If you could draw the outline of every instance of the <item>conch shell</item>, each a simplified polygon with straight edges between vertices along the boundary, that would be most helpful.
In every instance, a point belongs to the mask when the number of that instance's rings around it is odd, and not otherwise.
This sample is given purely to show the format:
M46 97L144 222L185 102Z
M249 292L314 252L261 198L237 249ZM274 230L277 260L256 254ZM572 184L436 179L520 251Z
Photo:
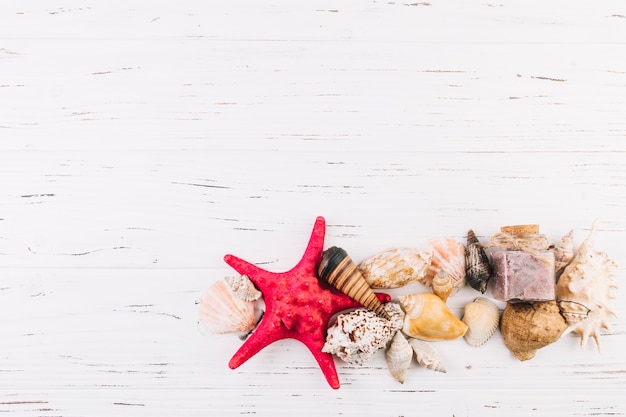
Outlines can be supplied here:
M461 320L469 327L463 338L472 346L477 347L482 345L494 335L498 327L500 315L499 307L492 301L483 297L477 297L474 301L465 305L464 310L464 314Z
M507 303L501 318L501 332L505 346L521 361L531 359L535 356L536 350L546 346L558 340L566 329L567 325L555 301L522 302Z
M407 371L411 363L413 355L413 350L406 338L401 332L396 332L386 353L386 359L390 372L395 379L401 383L404 383Z
M369 285L373 288L389 289L402 287L410 283L424 278L427 273L432 260L432 252L425 251L411 248L390 248L362 261L357 267Z
M601 346L599 338L601 329L611 330L607 318L615 314L611 305L614 298L613 290L617 288L617 284L613 280L614 270L617 266L615 262L609 258L607 254L593 249L598 223L594 222L589 235L580 246L574 258L563 271L556 287L556 299L562 314L570 327L567 331L573 331L579 334L581 338L581 348L585 349L589 336L593 337L600 352Z
M449 274L442 268L435 276L432 281L432 287L433 293L440 297L446 303L448 296L452 293L454 286L453 280Z
M454 287L452 294L455 293L466 284L465 248L463 244L450 237L441 237L428 240L424 246L425 251L431 251L433 255L430 267L425 277L419 281L425 285L432 286L432 280L441 269L445 270L453 279Z
M318 274L320 278L327 282L332 286L360 303L386 319L390 319L383 307L383 306L361 274L352 260L342 248L334 246L323 252L321 261L318 268Z
M406 314L402 330L408 336L424 340L430 341L453 340L464 335L467 330L467 325L459 320L448 308L441 298L432 293L425 292L402 296L399 301Z
M409 338L408 341L415 353L418 363L428 369L439 372L446 373L446 371L440 359L438 352L430 342L414 338Z
M486 252L479 242L473 230L468 230L466 250L466 280L469 285L476 290L484 294L487 288L488 281L493 273Z

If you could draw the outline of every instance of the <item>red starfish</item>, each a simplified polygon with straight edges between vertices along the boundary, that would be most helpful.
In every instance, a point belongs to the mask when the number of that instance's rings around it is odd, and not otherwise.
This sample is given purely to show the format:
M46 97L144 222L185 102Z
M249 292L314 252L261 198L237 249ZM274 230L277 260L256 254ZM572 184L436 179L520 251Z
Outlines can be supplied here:
M361 306L358 302L346 295L320 282L316 274L316 268L323 250L325 230L325 219L320 216L316 220L308 245L299 263L289 271L280 273L269 272L232 255L225 255L224 260L239 273L247 275L263 294L266 307L265 314L258 327L250 336L230 360L229 367L235 369L268 345L278 340L289 338L298 340L307 346L317 361L331 388L337 389L340 385L333 359L331 354L322 352L329 320L336 313L346 309ZM388 294L376 294L383 303L391 300Z

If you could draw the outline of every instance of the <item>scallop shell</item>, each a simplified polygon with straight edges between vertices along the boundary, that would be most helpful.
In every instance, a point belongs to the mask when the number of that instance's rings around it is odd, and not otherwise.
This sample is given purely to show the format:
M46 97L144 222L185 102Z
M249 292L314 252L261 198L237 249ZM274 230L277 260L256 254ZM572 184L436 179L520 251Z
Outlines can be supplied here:
M432 344L426 341L414 338L408 338L408 341L416 356L418 363L428 369L439 372L446 373L446 371L441 362L438 352Z
M224 278L227 283L231 288L237 297L241 298L243 300L252 302L258 300L263 295L256 287L252 282L247 275L239 275L241 276L229 277Z
M435 294L427 292L407 295L400 297L400 303L406 313L402 330L406 335L427 341L452 340L464 335L467 330L467 325L454 316L443 301Z
M381 288L386 289L402 287L410 283L425 278L432 260L432 252L423 251L418 249L408 248L390 248L362 261L357 267L369 285L373 288Z
M469 327L464 337L469 345L476 347L480 346L487 342L495 333L498 327L500 314L498 306L492 301L483 297L477 297L474 301L465 305L464 314L461 320Z
M559 273L570 263L574 256L573 243L573 229L568 234L562 237L560 241L554 245L552 249L554 253L555 259L555 270L558 277Z
M425 245L425 251L431 251L433 255L430 267L425 277L419 281L425 285L432 286L432 280L440 269L444 269L452 277L454 284L453 294L455 293L466 284L465 246L451 237L440 237L428 241Z
M473 230L470 229L468 232L466 250L466 280L469 285L476 290L484 294L487 288L488 281L493 273L488 258L484 249L480 244Z
M413 355L413 350L406 338L402 334L401 332L396 332L386 353L386 358L389 370L394 378L401 383L404 383L407 371L411 363Z
M432 281L432 287L433 293L440 297L442 301L446 302L454 287L453 281L449 274L442 268L435 276Z
M538 302L525 302L507 303L501 318L501 332L505 346L510 350L515 357L522 361L534 358L537 350L558 340L566 329L567 325L555 301L540 301Z
M581 338L581 348L585 349L589 336L593 337L599 350L601 350L600 337L602 329L610 331L608 317L615 314L612 308L612 300L616 297L613 293L617 286L613 279L617 265L607 254L593 249L598 226L598 222L594 222L589 235L580 246L574 258L566 267L560 277L556 287L556 299L562 314L570 327L569 331L576 332Z
M378 299L352 260L342 248L334 246L323 252L321 261L318 268L318 276L335 288L359 302L364 306L368 308L387 319L390 319L383 307L383 305Z
M213 333L246 333L252 331L260 319L262 312L257 303L246 301L236 296L231 288L223 278L209 286L198 301L199 307L199 323L203 330Z

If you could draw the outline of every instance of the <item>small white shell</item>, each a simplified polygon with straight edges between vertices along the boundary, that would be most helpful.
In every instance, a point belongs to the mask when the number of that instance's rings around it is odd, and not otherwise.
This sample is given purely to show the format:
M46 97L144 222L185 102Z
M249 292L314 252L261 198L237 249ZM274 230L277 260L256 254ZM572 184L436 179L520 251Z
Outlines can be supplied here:
M452 279L449 273L447 273L445 269L440 269L435 276L432 281L432 287L433 293L440 297L445 303L452 292L454 288L454 284Z
M394 336L390 345L386 352L386 358L389 369L394 378L401 383L404 383L407 371L411 363L413 355L413 350L406 339L399 330Z
M500 314L498 306L492 301L486 298L478 297L473 301L465 305L464 314L462 321L469 327L464 336L465 340L472 346L477 347L482 345L494 335L498 327Z
M228 283L235 294L237 296L243 300L252 302L258 300L263 294L259 291L248 277L247 275L239 275L241 276L229 277L225 277L225 281Z
M409 343L415 353L418 363L428 369L439 372L446 373L446 371L442 364L438 353L434 346L429 342L414 338L408 338Z

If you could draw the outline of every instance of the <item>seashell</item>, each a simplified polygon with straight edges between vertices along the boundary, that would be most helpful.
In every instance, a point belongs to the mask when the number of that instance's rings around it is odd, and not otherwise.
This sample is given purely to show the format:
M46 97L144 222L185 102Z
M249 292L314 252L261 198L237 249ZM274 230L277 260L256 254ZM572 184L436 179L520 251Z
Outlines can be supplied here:
M464 336L465 340L472 346L477 347L482 345L494 335L499 324L500 312L498 306L492 301L483 297L477 297L474 301L465 305L464 314L461 320L469 327Z
M408 341L401 332L396 332L385 355L389 370L394 378L401 383L404 383L407 371L411 363L413 355L413 350Z
M474 232L470 229L468 232L466 250L466 280L469 285L476 290L484 294L487 288L487 284L492 274L492 270L486 253L484 249L480 244Z
M426 341L414 338L408 338L408 341L416 356L418 363L428 369L439 372L446 373L446 371L441 362L438 352L432 344Z
M435 276L432 281L432 287L433 293L440 297L442 301L446 302L454 287L453 281L449 274L442 268Z
M452 277L454 285L453 294L455 293L466 284L465 248L461 243L449 237L442 237L429 240L425 245L425 250L432 252L432 258L431 265L425 277L419 281L425 285L432 286L432 280L439 270L443 269Z
M358 268L369 285L373 288L381 288L386 289L402 287L410 283L424 278L428 271L432 258L432 252L425 251L411 248L390 248L360 262Z
M380 349L385 347L402 325L404 315L398 303L385 303L385 310L392 320L386 320L370 310L362 308L338 315L337 320L327 331L326 340L321 352L331 353L350 364L362 365L366 362Z
M383 305L378 299L361 274L352 260L342 248L333 246L323 252L321 261L318 268L318 276L335 288L359 302L364 306L372 310L386 319L390 319L383 307Z
M464 335L467 330L467 325L459 320L448 308L441 298L434 294L425 292L407 295L400 297L400 303L406 314L404 320L403 331L406 335L420 339L429 341L452 340Z
M612 308L612 301L615 297L613 291L618 287L613 279L617 265L605 252L596 251L593 247L598 226L597 220L592 226L590 233L580 246L574 258L565 268L556 284L556 299L562 314L570 327L567 332L572 331L581 336L581 348L585 349L589 336L593 337L600 352L601 346L599 338L601 329L610 330L608 317L615 314Z
M539 302L525 302L507 303L501 318L501 332L505 346L510 350L515 357L522 361L534 358L537 350L550 344L559 339L568 326L559 311L556 301L541 301Z
M227 283L231 288L235 294L235 295L243 300L252 302L257 300L263 295L256 287L248 277L247 275L241 275L237 277L226 277L224 278Z
M246 301L236 296L232 289L225 280L219 280L209 286L198 301L199 307L199 323L204 330L213 333L247 333L253 330L260 319L262 311L257 303Z
M570 263L574 256L573 243L573 229L568 234L562 237L560 241L554 245L552 249L554 253L555 261L555 270L557 275Z

